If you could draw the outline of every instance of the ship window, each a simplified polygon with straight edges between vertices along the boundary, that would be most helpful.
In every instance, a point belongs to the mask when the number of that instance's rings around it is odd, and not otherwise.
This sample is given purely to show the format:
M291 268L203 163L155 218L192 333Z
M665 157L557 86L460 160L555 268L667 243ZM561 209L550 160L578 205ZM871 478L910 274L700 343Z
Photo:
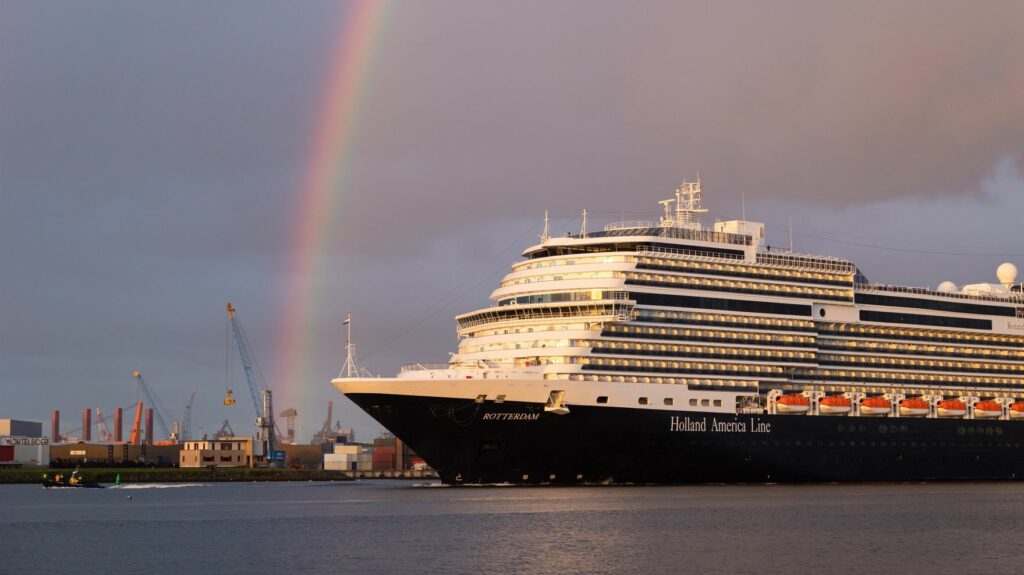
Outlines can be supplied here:
M601 396L597 397L596 402L599 404L607 404L608 402L608 397L606 396Z
M722 405L722 400L718 399L717 399L713 401L713 405L716 407L721 407Z
M709 400L707 399L701 399L700 401L700 405L703 407L705 407L709 406Z
M674 399L672 398L664 398L664 405L671 406L674 404Z
M692 406L697 406L698 404L697 399L690 399L689 401L689 405Z
M648 398L646 397L640 397L639 400L638 399L640 405L648 405Z

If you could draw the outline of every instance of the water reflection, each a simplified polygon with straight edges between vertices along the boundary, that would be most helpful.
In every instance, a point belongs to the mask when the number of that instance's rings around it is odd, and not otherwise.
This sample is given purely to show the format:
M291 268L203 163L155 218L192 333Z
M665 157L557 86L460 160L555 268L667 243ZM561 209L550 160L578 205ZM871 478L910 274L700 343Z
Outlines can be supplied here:
M112 557L135 573L178 573L195 571L197 557L209 573L298 572L512 573L531 572L588 573L686 572L773 573L805 572L834 573L889 572L923 542L962 553L917 553L913 571L1014 573L1018 509L1024 501L1024 485L1009 483L990 484L533 488L458 488L414 486L404 482L368 482L353 483L221 484L172 489L150 489L120 490L45 491L35 486L0 486L0 537L10 549L0 572L53 572L68 568L87 573L108 571Z

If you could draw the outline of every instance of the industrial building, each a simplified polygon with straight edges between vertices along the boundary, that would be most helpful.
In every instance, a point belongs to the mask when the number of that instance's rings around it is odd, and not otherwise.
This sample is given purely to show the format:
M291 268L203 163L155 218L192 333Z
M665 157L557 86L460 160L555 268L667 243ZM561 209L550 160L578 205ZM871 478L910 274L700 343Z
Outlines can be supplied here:
M180 453L179 463L182 468L190 467L194 468L203 467L254 467L262 457L254 453L254 437L229 437L211 440L190 441L183 444Z
M140 465L173 466L178 463L181 446L177 444L169 445L90 443L81 442L77 443L53 444L49 445L49 457L53 465L62 466L84 465L89 466L101 466L108 465L117 466Z
M40 422L9 419L0 419L0 436L15 436L39 438L43 437L42 430L42 423Z
M42 423L38 422L8 419L0 419L0 467L49 466L49 442L42 434Z

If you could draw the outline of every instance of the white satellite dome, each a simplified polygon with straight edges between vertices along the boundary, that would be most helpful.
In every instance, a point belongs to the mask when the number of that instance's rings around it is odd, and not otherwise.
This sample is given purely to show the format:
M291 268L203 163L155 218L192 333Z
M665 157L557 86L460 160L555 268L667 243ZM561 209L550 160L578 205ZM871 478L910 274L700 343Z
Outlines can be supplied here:
M954 282L950 281L943 281L937 286L937 291L941 293L954 293L958 291L958 286Z
M1018 275L1018 269L1014 264L1006 262L998 266L996 273L998 279L1001 284L1008 287L1014 284Z

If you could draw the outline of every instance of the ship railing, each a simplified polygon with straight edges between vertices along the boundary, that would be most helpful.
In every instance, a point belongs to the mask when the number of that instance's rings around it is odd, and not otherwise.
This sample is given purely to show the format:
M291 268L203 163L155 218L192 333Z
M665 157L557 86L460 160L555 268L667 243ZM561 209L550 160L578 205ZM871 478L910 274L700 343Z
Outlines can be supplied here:
M717 256L708 256L707 252L678 248L671 248L652 246L639 246L636 251L637 256L644 257L658 257L676 259L682 259L713 262L724 263L731 263L742 262L744 258L742 254Z
M811 270L845 274L856 274L856 267L852 262L843 259L803 254L786 253L760 252L756 256L758 264L804 270Z
M760 252L756 256L756 264L802 270L809 270L851 275L856 273L856 267L852 262L838 258L800 254ZM662 257L722 263L734 263L741 262L745 259L742 254L714 256L709 256L703 251L653 246L639 246L636 252L638 256L647 257Z
M480 325L500 322L520 320L573 318L584 317L596 319L601 318L610 318L620 321L626 321L631 319L636 303L624 298L622 299L582 301L578 302L563 302L555 304L529 304L521 305L515 304L490 308L456 317L457 326L460 331ZM628 296L626 292L617 292Z
M859 283L854 286L856 292L867 293L883 292L890 293L903 293L944 297L944 298L1001 302L1016 302L1020 303L1024 302L1024 294L1016 292L994 295L954 293L941 292L923 287L900 286L872 283Z
M450 368L449 364L443 363L415 363L411 364L406 364L400 367L400 372L422 371L437 370L446 370Z
M597 232L589 232L585 235L566 233L566 237L576 239L633 236L647 236L660 237L717 243L724 243L745 246L752 244L752 236L746 235L695 229L663 226L651 226L649 227L619 227Z
M642 220L637 221L624 221L609 223L604 226L604 231L609 231L625 229L648 228L654 227L653 221Z
M588 293L573 293L574 299L537 301L514 301L520 298L527 298L531 296L520 296L500 300L497 307L501 308L512 305L542 305L556 303L595 302L614 300L631 300L629 292L620 291L608 292L602 290L600 297L593 297ZM559 280L543 280L546 281L561 281Z

